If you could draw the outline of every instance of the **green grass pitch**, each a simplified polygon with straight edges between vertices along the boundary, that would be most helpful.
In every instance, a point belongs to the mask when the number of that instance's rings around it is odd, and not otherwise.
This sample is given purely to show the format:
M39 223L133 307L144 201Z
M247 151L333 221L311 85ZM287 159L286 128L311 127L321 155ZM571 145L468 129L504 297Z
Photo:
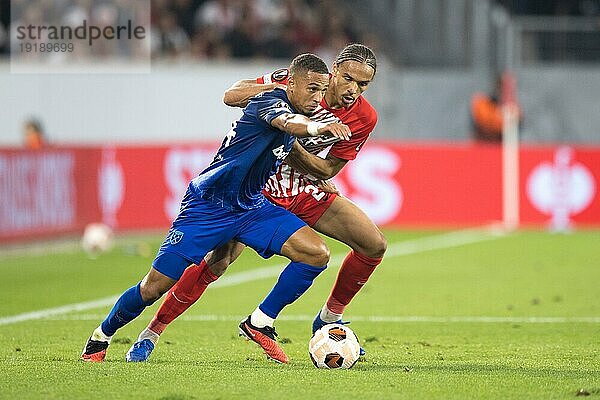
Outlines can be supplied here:
M287 366L267 361L258 347L237 337L237 322L254 309L276 280L276 275L209 289L198 303L167 329L148 363L130 365L123 360L126 351L156 310L156 304L116 334L104 364L83 363L77 359L87 338L109 309L108 305L7 324L6 317L100 299L119 294L137 282L147 270L160 240L158 236L147 239L151 249L145 256L130 252L132 239L125 238L110 252L91 260L78 250L38 255L0 255L0 353L0 398L5 399L317 399L568 399L580 396L600 399L600 231L584 231L568 234L524 231L459 245L448 244L426 250L429 238L436 244L443 231L387 231L390 253L345 313L368 355L351 370L316 370L307 355L311 319L326 299L346 247L330 241L334 262L301 299L284 310L276 325L285 350L292 360ZM283 265L283 259L262 260L248 249L224 276L235 276L261 267Z

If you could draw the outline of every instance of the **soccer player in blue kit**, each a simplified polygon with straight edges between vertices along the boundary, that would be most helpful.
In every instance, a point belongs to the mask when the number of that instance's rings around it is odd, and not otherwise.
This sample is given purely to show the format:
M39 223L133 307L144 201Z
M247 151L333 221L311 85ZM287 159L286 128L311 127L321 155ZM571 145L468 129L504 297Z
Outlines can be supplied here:
M287 90L277 89L254 97L244 109L241 117L227 134L212 163L190 183L182 201L180 211L159 250L151 269L140 282L123 293L105 319L93 332L86 344L81 356L82 360L99 362L104 360L111 339L117 330L136 318L148 306L152 304L174 285L188 266L200 263L208 252L234 239L253 248L265 259L275 254L286 256L291 261L280 275L278 289L273 291L263 300L264 307L277 312L295 300L310 287L313 281L325 268L329 260L329 250L320 237L300 219L290 212L269 202L261 192L267 181L291 150L296 137L316 136L326 134L348 141L351 135L349 128L340 122L325 123L315 122L306 117L316 110L323 97L329 82L329 73L326 65L317 55L303 54L292 60ZM251 338L262 346L270 357L281 362L287 362L287 358L276 345L274 328L267 326L263 328L253 327ZM271 339L274 345L271 349L263 343Z

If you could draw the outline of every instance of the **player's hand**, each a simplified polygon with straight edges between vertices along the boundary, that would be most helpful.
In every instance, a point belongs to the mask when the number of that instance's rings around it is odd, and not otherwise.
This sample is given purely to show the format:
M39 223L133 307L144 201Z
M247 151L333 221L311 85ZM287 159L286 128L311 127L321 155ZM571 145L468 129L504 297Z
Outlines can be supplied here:
M352 134L348 126L342 123L337 122L333 122L327 124L319 129L319 134L326 134L328 133L335 137L337 137L343 140L348 140L351 138Z
M339 191L333 182L334 181L328 180L319 180L315 182L316 186L322 191L327 193L331 193L339 195L341 195Z

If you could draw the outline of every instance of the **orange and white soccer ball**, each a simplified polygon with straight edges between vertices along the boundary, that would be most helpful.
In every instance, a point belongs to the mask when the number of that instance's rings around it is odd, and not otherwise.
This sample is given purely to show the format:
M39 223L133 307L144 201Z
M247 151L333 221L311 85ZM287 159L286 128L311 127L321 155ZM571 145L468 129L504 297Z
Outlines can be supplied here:
M358 339L352 330L346 326L339 324L328 324L316 331L309 342L309 353L314 365L318 368L331 369L349 369L358 361L360 352L360 345Z

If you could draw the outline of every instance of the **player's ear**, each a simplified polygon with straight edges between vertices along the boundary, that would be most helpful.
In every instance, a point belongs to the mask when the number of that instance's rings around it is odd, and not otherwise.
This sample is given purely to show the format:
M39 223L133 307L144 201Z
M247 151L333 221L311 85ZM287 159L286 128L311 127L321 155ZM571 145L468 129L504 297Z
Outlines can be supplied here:
M293 93L293 90L295 86L294 77L292 74L288 79L287 88L288 86L288 91L291 93Z
M336 75L338 71L338 66L334 61L334 63L331 70L330 76Z

